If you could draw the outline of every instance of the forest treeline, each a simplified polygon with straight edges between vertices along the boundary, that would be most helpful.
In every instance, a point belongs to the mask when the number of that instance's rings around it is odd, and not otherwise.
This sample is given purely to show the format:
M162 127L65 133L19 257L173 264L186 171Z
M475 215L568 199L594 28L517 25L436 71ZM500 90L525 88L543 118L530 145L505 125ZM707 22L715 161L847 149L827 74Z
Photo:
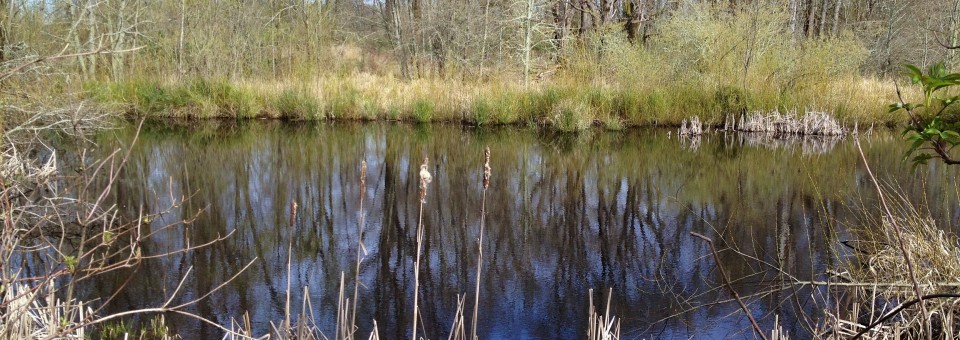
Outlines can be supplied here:
M104 102L132 105L133 109L194 116L273 116L383 118L504 122L544 122L580 126L598 121L605 125L675 123L694 114L718 124L724 115L756 111L830 111L846 122L889 122L895 118L881 113L895 91L887 78L898 73L901 64L960 63L957 51L940 47L959 44L960 0L765 0L743 1L624 0L339 0L317 1L111 0L33 1L0 0L4 18L0 34L1 58L8 66L40 56L84 54L59 61L52 72L65 84L82 84L86 93ZM565 113L587 110L594 113L583 120ZM538 111L512 114L510 110Z

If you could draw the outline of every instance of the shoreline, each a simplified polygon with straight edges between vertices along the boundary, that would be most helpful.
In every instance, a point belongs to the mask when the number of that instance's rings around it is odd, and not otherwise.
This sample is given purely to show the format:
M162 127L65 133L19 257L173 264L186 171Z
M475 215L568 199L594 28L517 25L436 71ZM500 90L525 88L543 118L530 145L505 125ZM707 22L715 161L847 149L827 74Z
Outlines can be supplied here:
M526 88L500 83L465 83L461 81L429 79L401 81L391 78L366 79L364 75L340 78L322 78L312 82L263 82L212 80L204 78L179 81L136 80L121 82L93 82L85 84L83 98L127 116L197 119L250 119L380 121L398 121L424 123L452 123L471 126L504 125L543 127L564 132L575 132L593 128L609 130L643 127L682 127L695 118L706 129L724 128L730 120L742 120L742 116L787 115L802 119L808 112L825 113L843 128L875 126L893 127L903 122L903 117L885 112L886 102L875 93L861 98L847 98L857 105L842 103L818 104L798 99L795 94L770 97L744 89L722 88L718 90L688 86L657 89L607 86L574 86L559 82L547 82Z

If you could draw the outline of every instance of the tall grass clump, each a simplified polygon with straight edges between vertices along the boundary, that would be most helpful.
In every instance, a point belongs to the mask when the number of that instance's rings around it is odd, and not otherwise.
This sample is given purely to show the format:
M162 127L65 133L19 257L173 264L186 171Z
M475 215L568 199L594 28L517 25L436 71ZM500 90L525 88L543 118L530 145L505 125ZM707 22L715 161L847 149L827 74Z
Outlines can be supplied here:
M862 86L860 69L869 53L863 43L851 33L843 31L820 39L796 39L789 28L789 12L774 4L734 7L704 3L690 6L677 11L658 25L658 32L645 44L630 44L620 32L605 33L599 54L593 49L573 48L566 54L567 66L555 81L578 84L594 89L588 95L599 119L604 117L606 111L622 114L630 123L677 125L684 119L695 115L708 122L717 123L726 115L752 111L797 110L807 107L817 107L838 115L866 121L880 119L873 114L881 111L893 92L869 90ZM609 86L618 94L611 98L602 91ZM615 105L597 105L612 99Z
M434 103L429 100L425 99L419 99L414 102L412 109L412 117L416 122L421 123L426 123L432 121L435 113L434 108Z
M248 118L255 116L258 110L256 106L256 99L250 91L246 91L239 89L226 80L213 80L202 78L197 78L190 82L188 88L179 90L188 93L191 99L190 102L199 103L201 107L205 105L209 108L204 116L209 117L225 117Z
M137 113L145 114L150 113L158 113L162 115L171 115L175 111L180 110L188 106L192 101L188 91L182 88L171 88L157 81L151 80L134 80L134 81L108 85L102 88L108 92L104 95L119 104L129 104L129 109Z
M320 105L315 98L303 91L288 89L281 92L273 101L272 109L276 110L276 116L292 119L323 119Z
M361 99L362 95L359 90L350 85L340 84L332 86L326 86L324 94L324 98L329 118L339 118L357 119L364 109Z
M552 114L549 119L550 125L560 131L567 132L578 132L588 129L592 123L590 116L589 107L586 103L575 99L565 99L560 101L557 105L553 107Z
M218 117L241 118L253 118L261 109L259 100L253 92L239 88L228 81L197 78L191 80L167 83L149 79L140 79L111 83L89 83L85 88L91 97L107 106L142 115L169 117L213 118Z
M478 98L474 100L471 110L473 123L479 126L486 125L492 123L494 118L493 111L493 107L487 99L483 98Z

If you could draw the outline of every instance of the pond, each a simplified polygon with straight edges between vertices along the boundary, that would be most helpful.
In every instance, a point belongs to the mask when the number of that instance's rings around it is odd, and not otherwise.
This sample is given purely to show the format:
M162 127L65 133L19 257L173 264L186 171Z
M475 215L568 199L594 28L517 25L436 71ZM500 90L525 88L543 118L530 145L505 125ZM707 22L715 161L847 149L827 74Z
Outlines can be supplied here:
M481 338L542 339L583 338L588 325L589 291L601 311L611 291L611 313L621 319L623 338L752 337L749 322L726 290L707 243L690 235L694 231L717 240L721 262L761 325L769 329L777 318L787 331L805 339L831 298L823 288L792 284L787 274L801 280L823 280L828 269L838 269L849 250L840 243L854 238L848 230L879 212L873 188L852 139L797 138L779 139L754 135L712 133L691 141L662 129L636 129L618 132L593 131L577 135L560 134L529 128L381 123L287 123L268 121L149 122L144 127L113 195L128 210L162 211L183 195L187 201L150 223L155 227L195 216L193 222L160 233L143 244L144 253L155 254L204 243L229 234L226 239L194 251L145 262L133 271L119 272L86 288L86 298L111 296L116 288L127 285L109 306L114 311L161 305L187 274L177 301L189 301L227 283L189 310L227 327L247 313L255 332L261 335L283 320L288 302L295 321L305 311L329 337L334 331L341 276L349 298L353 293L360 215L360 191L364 191L362 240L366 253L359 270L358 334L366 338L375 320L382 338L409 338L412 309L416 226L421 212L418 197L418 167L426 155L433 178L423 208L424 237L420 281L421 334L434 339L447 337L460 295L466 294L468 329L475 283L481 207L483 148L491 148L492 180L487 193L478 329ZM906 144L890 132L861 137L865 154L876 174L946 225L958 225L956 169L934 164L913 171L902 159ZM172 330L191 338L221 338L223 331L195 320L167 315ZM130 143L136 130L132 126L99 136L102 153ZM366 186L360 187L360 161L368 163Z

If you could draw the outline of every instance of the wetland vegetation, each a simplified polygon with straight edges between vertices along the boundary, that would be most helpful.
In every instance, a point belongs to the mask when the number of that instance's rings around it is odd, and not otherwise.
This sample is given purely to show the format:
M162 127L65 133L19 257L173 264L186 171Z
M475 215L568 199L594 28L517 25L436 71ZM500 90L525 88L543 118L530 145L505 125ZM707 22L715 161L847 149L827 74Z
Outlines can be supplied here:
M953 338L957 336L960 197L953 148L960 143L959 102L960 1L792 0L709 1L617 0L491 0L469 1L369 0L289 1L0 0L0 338L281 338L285 339L524 338Z

